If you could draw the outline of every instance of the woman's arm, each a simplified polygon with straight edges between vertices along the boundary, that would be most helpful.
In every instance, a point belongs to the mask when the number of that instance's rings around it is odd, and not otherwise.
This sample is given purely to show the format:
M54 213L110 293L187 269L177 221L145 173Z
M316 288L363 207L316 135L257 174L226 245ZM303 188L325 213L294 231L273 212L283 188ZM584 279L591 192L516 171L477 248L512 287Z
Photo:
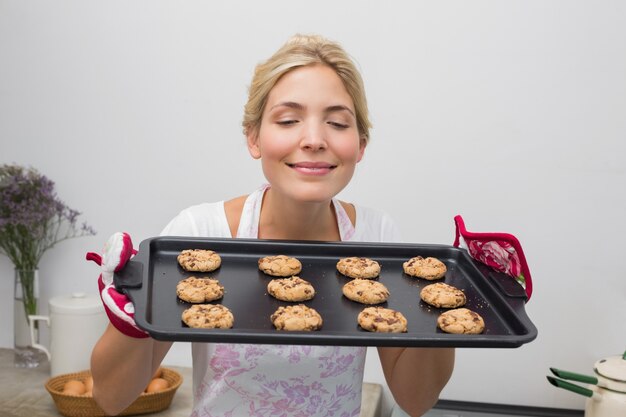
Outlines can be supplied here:
M454 365L455 352L454 348L378 348L379 355L385 378L395 400L400 407L412 417L421 416L435 405L441 391L448 381L452 373Z
M113 326L109 324L103 335L94 347L91 358L91 370L94 381L93 394L96 403L109 415L118 414L128 407L144 390L173 343L169 342L160 342L150 338L132 338L121 333Z

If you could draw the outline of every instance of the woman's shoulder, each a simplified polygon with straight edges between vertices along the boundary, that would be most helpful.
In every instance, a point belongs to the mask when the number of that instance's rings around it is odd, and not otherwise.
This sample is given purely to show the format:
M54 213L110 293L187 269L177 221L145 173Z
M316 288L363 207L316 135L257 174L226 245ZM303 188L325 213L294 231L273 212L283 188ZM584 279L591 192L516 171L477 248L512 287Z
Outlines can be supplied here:
M225 201L219 201L217 202L209 202L201 203L187 207L180 212L178 216L184 216L192 218L197 220L207 218L223 217L224 213L224 209Z
M179 236L201 236L224 237L229 237L229 230L224 208L224 201L220 201L209 203L202 203L190 206L180 211L166 226L161 233L161 235Z
M397 242L401 242L402 238L400 230L392 216L384 210L367 206L359 205L353 205L356 219L355 224L355 231L354 240L366 241Z

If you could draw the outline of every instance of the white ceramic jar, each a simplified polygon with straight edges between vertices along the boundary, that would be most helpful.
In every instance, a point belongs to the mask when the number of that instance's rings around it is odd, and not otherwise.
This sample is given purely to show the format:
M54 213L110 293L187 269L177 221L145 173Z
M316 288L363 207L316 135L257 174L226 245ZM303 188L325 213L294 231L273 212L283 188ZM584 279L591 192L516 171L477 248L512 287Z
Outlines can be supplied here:
M28 316L31 328L31 335L34 335L34 322L39 321L45 321L50 328L50 351L43 346L33 342L33 346L45 352L50 361L51 376L81 371L89 369L91 352L95 344L106 328L108 321L99 296L88 296L83 293L72 293L71 295L55 297L49 300L49 316Z

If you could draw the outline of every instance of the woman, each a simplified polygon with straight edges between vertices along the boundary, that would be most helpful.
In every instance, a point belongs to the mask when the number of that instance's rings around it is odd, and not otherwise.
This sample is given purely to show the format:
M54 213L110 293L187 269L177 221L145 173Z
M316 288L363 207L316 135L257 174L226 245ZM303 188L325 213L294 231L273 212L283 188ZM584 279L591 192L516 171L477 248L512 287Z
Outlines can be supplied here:
M296 35L267 61L257 66L245 110L243 125L250 156L260 160L268 184L253 193L224 202L202 204L185 209L164 228L162 235L334 241L392 241L400 239L398 230L387 214L339 201L335 197L349 182L367 146L370 126L362 80L352 61L340 46L321 37ZM193 343L194 405L192 416L220 416L273 415L277 412L295 416L358 415L366 347L248 345ZM127 336L111 325L93 350L94 398L107 413L119 413L141 393L170 348L171 343ZM433 406L451 374L454 362L454 349L404 348L379 348L378 352L386 380L396 402L412 416L419 416Z

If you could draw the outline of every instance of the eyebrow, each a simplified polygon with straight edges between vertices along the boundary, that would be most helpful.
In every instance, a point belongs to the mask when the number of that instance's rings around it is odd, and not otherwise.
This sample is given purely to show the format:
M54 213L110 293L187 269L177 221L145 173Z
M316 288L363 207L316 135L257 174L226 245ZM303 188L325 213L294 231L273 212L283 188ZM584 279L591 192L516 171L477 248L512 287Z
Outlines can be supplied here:
M299 103L290 101L282 102L276 104L269 109L271 110L278 107L286 107L298 110L304 110L305 106ZM325 113L330 113L340 111L346 111L354 117L356 117L353 111L348 107L344 105L333 105L324 109Z
M325 109L326 112L329 113L339 111L346 111L350 113L354 118L355 116L355 115L353 111L348 107L344 105L333 105L335 106L330 106Z

